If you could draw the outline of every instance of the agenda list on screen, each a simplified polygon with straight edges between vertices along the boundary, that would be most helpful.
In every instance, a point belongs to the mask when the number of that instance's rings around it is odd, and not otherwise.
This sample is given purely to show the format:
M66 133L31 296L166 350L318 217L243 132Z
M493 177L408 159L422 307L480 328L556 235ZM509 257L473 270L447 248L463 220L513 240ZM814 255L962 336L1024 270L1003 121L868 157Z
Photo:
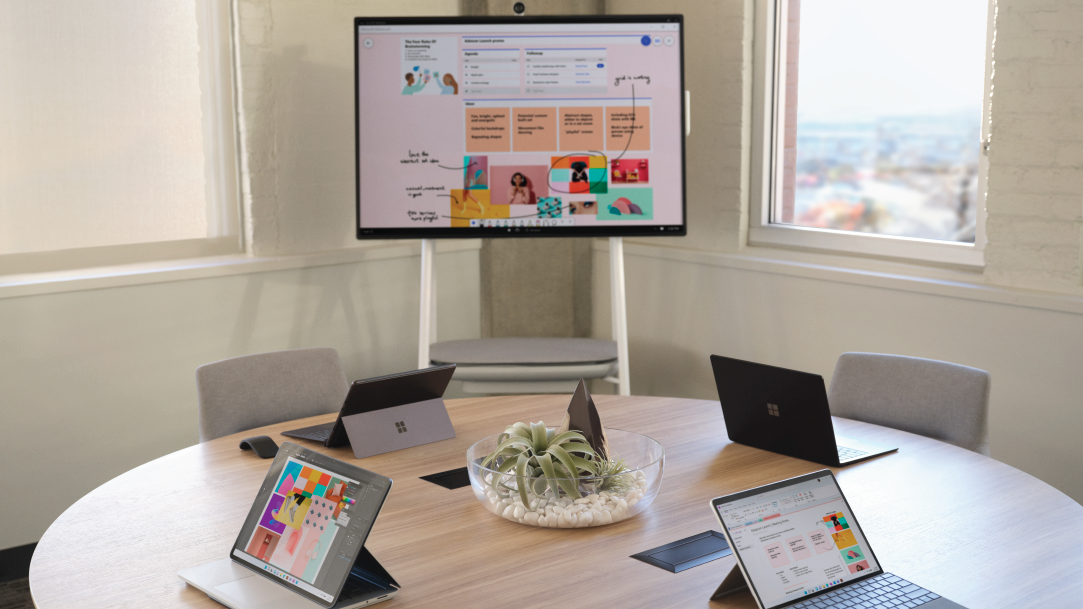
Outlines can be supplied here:
M379 236L401 229L454 229L445 233L566 233L629 229L634 233L684 231L683 108L680 22L651 22L432 24L369 23L357 20L358 237Z

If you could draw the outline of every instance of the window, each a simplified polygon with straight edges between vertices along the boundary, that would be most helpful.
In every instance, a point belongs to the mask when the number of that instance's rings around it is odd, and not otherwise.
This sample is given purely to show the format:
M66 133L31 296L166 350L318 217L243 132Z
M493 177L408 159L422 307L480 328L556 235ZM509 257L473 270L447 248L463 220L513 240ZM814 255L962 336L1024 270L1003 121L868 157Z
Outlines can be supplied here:
M96 2L38 0L0 5L0 132L0 274L228 252L239 250L230 56L228 2L213 0L112 0Z
M988 65L991 31L988 0L915 0L905 3L869 2L862 0L763 0L756 74L761 76L757 102L758 170L750 242L979 266L984 235L985 128L988 118Z

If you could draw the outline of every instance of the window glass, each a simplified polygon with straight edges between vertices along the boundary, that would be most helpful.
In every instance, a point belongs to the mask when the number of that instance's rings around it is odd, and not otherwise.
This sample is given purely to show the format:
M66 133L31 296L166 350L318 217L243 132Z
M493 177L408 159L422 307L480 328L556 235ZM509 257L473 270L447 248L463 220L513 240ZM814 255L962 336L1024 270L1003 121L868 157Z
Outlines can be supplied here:
M0 3L0 147L0 254L204 238L209 236L201 105L199 43L194 1L190 0L100 0L94 1L36 0Z
M960 242L974 242L977 206L982 205L979 183L980 142L986 54L987 0L912 0L906 3L860 0L783 0L787 13L780 108L781 184L771 213L772 222L820 228Z

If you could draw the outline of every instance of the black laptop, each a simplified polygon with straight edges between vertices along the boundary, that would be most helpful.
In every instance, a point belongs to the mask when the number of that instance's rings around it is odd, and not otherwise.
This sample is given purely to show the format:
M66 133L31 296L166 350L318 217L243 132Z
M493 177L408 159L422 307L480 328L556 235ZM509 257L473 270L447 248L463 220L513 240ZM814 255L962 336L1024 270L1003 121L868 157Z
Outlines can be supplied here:
M730 358L712 354L711 361L729 438L734 442L830 466L847 465L897 450L897 447L886 447L836 435L834 431L824 381L819 375Z
M283 432L283 436L321 442L327 447L334 448L349 445L349 438L343 421L343 417L438 399L442 397L454 373L456 365L450 364L430 368L355 381L351 386L338 417L334 423L329 423Z

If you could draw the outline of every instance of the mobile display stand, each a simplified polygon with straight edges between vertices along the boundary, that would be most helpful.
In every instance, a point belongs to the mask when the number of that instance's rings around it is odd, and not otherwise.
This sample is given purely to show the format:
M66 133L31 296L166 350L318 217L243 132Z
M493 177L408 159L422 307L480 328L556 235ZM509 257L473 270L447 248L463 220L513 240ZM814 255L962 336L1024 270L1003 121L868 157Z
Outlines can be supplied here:
M560 346L576 347L585 344L594 347L603 342L592 339L479 339L467 341L452 341L474 353L485 350L487 345L496 345L498 341L516 340L527 351L543 340L547 350L545 363L509 360L505 343L500 360L488 365L472 365L467 362L459 363L455 380L463 380L464 390L473 393L518 393L571 392L580 378L600 378L617 386L619 395L630 395L627 324L624 273L623 241L621 237L609 237L612 332L616 347L616 361L612 362L612 352L608 351L609 361L598 363L599 357L589 356L581 360L560 361ZM418 369L433 366L430 349L436 338L435 307L435 282L433 271L435 239L423 239L421 249L421 274Z

